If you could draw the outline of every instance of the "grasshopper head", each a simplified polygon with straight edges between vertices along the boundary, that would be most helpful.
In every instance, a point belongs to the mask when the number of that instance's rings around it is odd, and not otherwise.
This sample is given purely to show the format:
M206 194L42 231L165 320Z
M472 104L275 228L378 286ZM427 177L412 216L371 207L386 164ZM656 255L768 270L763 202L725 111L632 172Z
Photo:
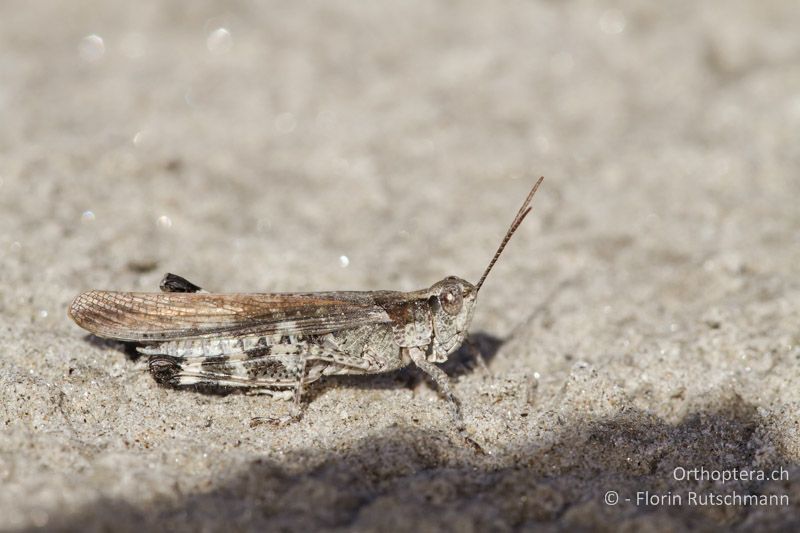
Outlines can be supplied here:
M450 276L435 284L427 291L433 319L433 344L431 352L426 359L432 362L445 362L449 354L457 350L465 338L471 321L478 292L513 234L531 210L530 204L544 177L536 182L511 224L492 259L476 285L454 276Z
M467 334L472 318L477 295L477 289L473 284L454 276L450 276L433 285L428 291L429 295L428 300L432 313L434 335L432 349L428 359L433 362L445 362L448 355L459 348Z

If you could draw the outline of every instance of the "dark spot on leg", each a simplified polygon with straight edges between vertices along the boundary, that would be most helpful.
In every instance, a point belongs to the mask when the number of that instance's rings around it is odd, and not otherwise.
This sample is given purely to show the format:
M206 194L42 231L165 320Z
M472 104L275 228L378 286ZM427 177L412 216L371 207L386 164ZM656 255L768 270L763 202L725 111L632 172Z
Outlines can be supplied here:
M204 359L201 363L203 367L209 366L224 365L230 360L229 356L225 355L218 356L209 356Z
M216 361L203 361L202 365L204 374L207 372L212 375L219 376L232 376L235 372L236 365L229 363L229 358L226 356L212 358Z
M160 383L175 385L176 381L175 379L180 370L180 366L174 358L159 355L157 356L152 356L149 361L149 369L155 380Z
M270 347L265 345L264 347L259 347L249 350L245 352L248 358L249 359L253 359L270 356L271 352Z
M287 379L291 378L290 374L280 361L267 359L267 360L252 362L248 363L247 367L248 377L255 379L265 377L273 377L277 379Z
M184 278L168 272L161 281L159 287L164 292L171 292L194 293L202 290L200 287L190 282Z

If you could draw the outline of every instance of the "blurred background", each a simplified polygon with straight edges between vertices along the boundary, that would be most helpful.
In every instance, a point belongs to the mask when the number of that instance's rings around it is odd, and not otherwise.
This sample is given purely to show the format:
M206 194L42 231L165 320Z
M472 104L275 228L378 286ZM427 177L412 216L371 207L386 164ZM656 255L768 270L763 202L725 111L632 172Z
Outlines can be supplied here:
M70 300L83 289L155 290L163 273L173 271L212 291L414 290L453 274L476 282L533 181L546 176L530 214L483 289L473 328L501 346L490 365L494 378L464 375L459 389L477 407L471 425L500 464L519 465L519 448L542 444L541 431L558 432L554 411L567 421L604 409L637 408L669 425L735 396L776 416L770 423L722 417L720 435L751 424L773 449L772 461L797 464L797 390L800 247L800 7L793 1L658 2L614 1L394 2L2 1L0 13L0 341L5 434L0 439L1 508L10 528L52 525L77 516L67 527L103 527L109 518L94 503L113 500L120 515L141 522L154 501L207 492L227 483L225 475L260 457L297 466L310 460L274 458L275 450L315 458L320 450L349 449L413 415L402 385L369 392L346 386L320 393L303 425L273 434L253 434L238 424L265 401L234 395L223 400L157 388L137 364L107 346L89 344L65 315ZM562 489L552 514L498 513L500 493L463 519L474 526L494 511L501 525L557 520L564 526L608 511L596 497L605 485L582 482ZM320 500L353 511L331 517L308 513L303 523L314 527L359 523L377 528L405 508L393 504L367 512L366 495L358 505ZM531 378L555 403L518 410L519 394L485 396L529 386ZM413 493L413 472L441 465L415 462L390 446L412 473L387 478ZM741 510L691 518L717 525L757 520ZM565 460L589 480L598 474L575 456L541 468L558 477ZM236 523L242 527L275 519L287 526L298 524L278 510ZM753 467L753 440L732 442L733 455ZM413 509L455 509L480 493L467 493L440 505L429 502ZM577 378L586 397L572 398L565 384ZM675 449L675 433L660 429L665 449ZM619 466L614 475L629 482L640 473ZM577 369L576 362L599 369L602 381ZM384 496L402 501L406 493L381 485ZM190 475L173 454L194 456ZM417 402L436 413L435 392ZM361 480L366 472L355 458L349 474ZM666 513L679 525L690 519L676 510ZM193 421L214 419L214 435ZM640 520L637 511L605 520ZM202 523L178 503L190 526ZM565 512L581 501L595 502L587 509ZM714 465L723 455L697 452ZM248 492L247 483L224 490Z

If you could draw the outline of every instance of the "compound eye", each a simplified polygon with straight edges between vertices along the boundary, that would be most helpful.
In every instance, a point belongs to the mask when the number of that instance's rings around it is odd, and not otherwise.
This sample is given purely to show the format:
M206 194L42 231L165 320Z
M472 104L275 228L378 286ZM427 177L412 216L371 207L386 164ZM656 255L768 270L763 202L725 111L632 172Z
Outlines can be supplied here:
M458 287L451 286L443 289L439 296L440 303L445 312L451 315L457 315L461 310L463 303L462 295Z

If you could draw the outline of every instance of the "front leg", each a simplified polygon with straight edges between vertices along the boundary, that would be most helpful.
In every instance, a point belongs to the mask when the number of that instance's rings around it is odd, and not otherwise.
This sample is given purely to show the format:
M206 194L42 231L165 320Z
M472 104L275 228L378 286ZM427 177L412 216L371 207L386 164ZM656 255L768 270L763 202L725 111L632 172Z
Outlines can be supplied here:
M453 414L456 424L456 428L467 443L478 452L482 454L486 453L478 441L476 441L467 429L461 409L461 402L454 393L451 386L449 376L440 368L426 359L424 350L419 347L412 347L407 349L409 356L415 364L435 382L441 394L449 401L454 408Z
M454 405L456 416L460 424L462 419L460 402L453 392L449 376L440 368L426 359L424 351L419 347L409 347L408 352L409 356L416 366L424 372L435 382L440 393L449 401Z

